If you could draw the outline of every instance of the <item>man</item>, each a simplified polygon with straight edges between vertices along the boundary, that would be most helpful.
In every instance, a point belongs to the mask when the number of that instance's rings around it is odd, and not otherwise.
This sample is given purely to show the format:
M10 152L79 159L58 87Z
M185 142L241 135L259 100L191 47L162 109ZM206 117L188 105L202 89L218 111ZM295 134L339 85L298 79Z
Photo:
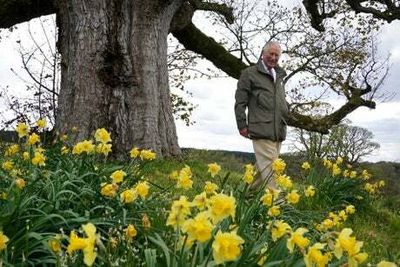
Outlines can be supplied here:
M278 62L281 55L281 48L278 42L269 42L264 47L262 51L261 57L256 65L249 67L242 71L237 87L236 95L235 112L238 129L241 135L252 140L257 163L256 163L259 174L251 186L251 189L255 189L265 184L272 188L276 188L275 180L272 176L272 162L279 157L281 143L286 137L286 121L289 112L287 103L285 99L285 93L283 85L283 79L287 73L282 68L278 66Z

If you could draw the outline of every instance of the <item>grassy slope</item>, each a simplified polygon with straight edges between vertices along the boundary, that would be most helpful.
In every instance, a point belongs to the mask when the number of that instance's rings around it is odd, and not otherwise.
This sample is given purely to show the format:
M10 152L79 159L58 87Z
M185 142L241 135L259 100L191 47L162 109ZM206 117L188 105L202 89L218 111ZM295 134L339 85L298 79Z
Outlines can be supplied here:
M352 228L357 235L357 239L365 241L364 250L370 255L369 259L373 262L377 262L383 259L391 260L400 259L400 170L400 163L382 162L377 163L362 163L360 167L370 170L374 176L385 180L386 184L383 194L376 199L369 207L356 213L356 215L347 221L345 226ZM146 171L154 180L157 184L165 184L168 179L169 173L184 166L185 163L190 166L196 177L194 187L208 179L195 174L204 174L207 170L207 164L215 162L221 165L223 171L227 172L231 172L231 179L240 179L241 173L243 173L243 165L249 163L254 163L255 159L252 153L210 150L185 149L181 160L172 159L164 160L159 160L148 165ZM299 175L302 160L297 157L289 155L281 155L287 163L288 169L288 174L294 178L297 182L301 183L302 179Z

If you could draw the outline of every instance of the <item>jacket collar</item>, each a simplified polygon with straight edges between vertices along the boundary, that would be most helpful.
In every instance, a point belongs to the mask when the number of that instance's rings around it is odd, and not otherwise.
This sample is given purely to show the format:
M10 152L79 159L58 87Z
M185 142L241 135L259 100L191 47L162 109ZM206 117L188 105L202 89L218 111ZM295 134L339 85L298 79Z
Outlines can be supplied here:
M264 74L271 75L268 72L267 73L262 62L262 59L259 59L256 65L258 71ZM277 76L284 77L287 75L286 71L278 65L274 68Z

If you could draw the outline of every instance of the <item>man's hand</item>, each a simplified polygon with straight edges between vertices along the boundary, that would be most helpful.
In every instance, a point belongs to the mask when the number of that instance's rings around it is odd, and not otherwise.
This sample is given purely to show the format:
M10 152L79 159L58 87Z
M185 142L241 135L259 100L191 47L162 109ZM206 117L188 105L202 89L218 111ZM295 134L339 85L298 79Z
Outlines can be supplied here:
M239 130L240 135L241 135L246 138L249 138L248 128L246 127Z

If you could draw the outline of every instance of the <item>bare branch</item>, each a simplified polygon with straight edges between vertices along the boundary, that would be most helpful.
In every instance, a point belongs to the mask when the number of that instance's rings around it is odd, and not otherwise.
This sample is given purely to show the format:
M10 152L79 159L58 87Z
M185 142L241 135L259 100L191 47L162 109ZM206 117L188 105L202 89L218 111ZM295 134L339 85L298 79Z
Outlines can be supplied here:
M199 10L210 11L215 12L225 17L225 18L228 23L232 23L234 22L233 9L225 4L221 4L210 2L204 2L201 0L189 0L189 3L193 6L195 10Z

